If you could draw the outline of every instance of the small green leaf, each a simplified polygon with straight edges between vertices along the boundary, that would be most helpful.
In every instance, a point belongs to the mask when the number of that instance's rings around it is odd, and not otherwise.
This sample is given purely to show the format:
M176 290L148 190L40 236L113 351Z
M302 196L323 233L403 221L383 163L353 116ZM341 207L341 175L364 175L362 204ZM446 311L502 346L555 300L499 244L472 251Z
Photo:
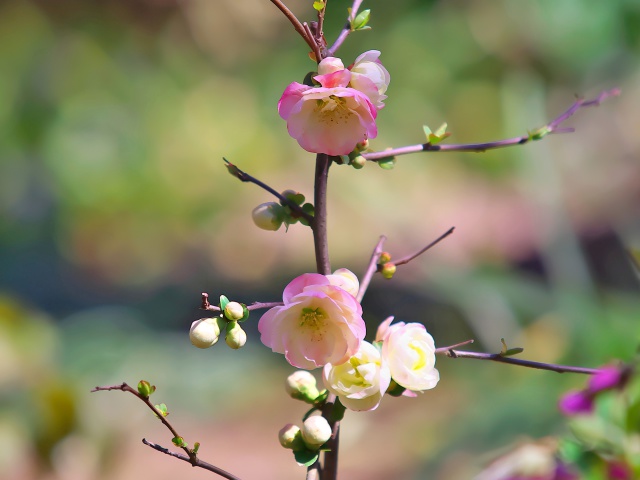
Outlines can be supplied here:
M237 321L242 322L243 322L247 320L249 318L250 312L247 307L246 304L241 303L241 304L243 308L243 317L239 320Z
M551 129L546 125L544 126L539 128L533 131L529 132L529 140L535 141L536 140L540 140L545 137L545 136L551 132Z
M220 302L219 306L222 311L224 310L226 306L229 302L229 300L226 296L222 295L220 297Z
M511 356L519 354L523 352L524 350L524 348L518 347L508 349L504 354L503 352L502 356Z
M394 397L398 397L402 395L406 389L398 384L394 381L392 380L386 392L390 395Z
M506 354L506 353L508 349L507 345L503 337L500 339L502 346L500 354L502 355Z
M319 456L319 451L312 451L305 449L303 450L299 450L294 452L294 457L297 463L301 466L307 467L311 465L316 462Z
M200 445L200 443L199 442L195 442L193 447L192 452L194 455L197 455Z
M242 175L239 169L233 164L223 157L224 162L227 169L230 174L237 178L241 179Z
M433 133L428 126L424 125L423 130L426 136L428 143L435 144L440 142L451 135L450 133L446 132L447 127L447 123L445 122Z
M169 414L166 404L162 403L163 404L155 405L155 408L160 412L163 417L167 417Z
M320 11L324 9L325 7L325 2L321 0L315 0L313 4L313 8L318 11Z
M387 170L390 170L394 168L396 162L396 158L394 157L387 157L381 159L377 162L380 168Z
M371 28L366 26L370 19L370 8L359 13L351 23L351 30L360 30L369 29Z
M341 420L344 416L346 409L340 401L339 398L336 398L333 408L330 413L327 419L330 423L336 422Z

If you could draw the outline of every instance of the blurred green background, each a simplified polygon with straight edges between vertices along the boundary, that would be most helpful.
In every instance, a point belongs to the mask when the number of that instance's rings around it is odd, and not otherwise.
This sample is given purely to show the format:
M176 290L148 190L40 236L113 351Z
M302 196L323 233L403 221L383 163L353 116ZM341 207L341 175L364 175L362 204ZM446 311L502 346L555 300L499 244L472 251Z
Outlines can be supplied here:
M276 432L287 422L298 422L305 408L287 397L280 385L292 368L260 344L256 316L248 323L249 345L234 353L223 344L202 352L189 345L188 327L199 315L200 291L245 302L278 300L288 280L315 267L311 233L300 225L275 233L256 230L249 214L255 205L272 200L264 191L231 178L223 167L222 156L281 191L290 187L312 197L313 156L299 149L276 112L276 103L286 85L313 69L304 43L268 0L119 0L97 1L0 1L0 479L68 479L209 478L208 474L142 446L141 437L169 446L170 437L134 397L120 393L88 393L95 385L148 380L159 387L153 400L168 403L171 418L187 442L201 441L201 457L244 478L303 478L304 472L277 443ZM332 167L330 182L330 248L334 268L346 267L361 275L380 233L388 236L387 248L396 258L415 251L455 224L455 235L399 272L391 283L376 277L363 304L370 333L385 316L425 323L440 347L475 337L478 350L498 351L500 337L525 349L524 358L596 367L614 358L630 359L638 345L640 312L638 273L628 252L640 248L640 4L636 0L490 1L369 1L373 30L352 35L339 53L347 65L364 50L379 49L392 78L374 149L424 142L421 125L448 122L455 143L478 142L525 134L563 112L578 94L590 97L618 85L623 93L598 108L581 111L567 123L578 131L521 147L482 154L425 154L398 158L396 169ZM376 412L346 415L341 444L341 479L471 479L500 449L528 436L536 438L564 431L555 403L559 393L582 384L584 378L472 361L440 358L440 386L416 399L386 399ZM326 31L330 41L338 34L350 2L330 0ZM290 7L304 20L312 20L311 1L291 0Z

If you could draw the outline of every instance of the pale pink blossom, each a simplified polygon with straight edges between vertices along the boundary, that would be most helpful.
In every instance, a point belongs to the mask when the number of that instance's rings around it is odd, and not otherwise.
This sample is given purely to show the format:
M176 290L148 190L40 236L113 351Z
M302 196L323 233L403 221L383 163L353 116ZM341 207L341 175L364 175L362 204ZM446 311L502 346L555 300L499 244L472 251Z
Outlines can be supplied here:
M327 276L331 284L341 288L356 297L359 289L359 282L357 276L349 270L345 268L341 268L333 272L333 274Z
M346 362L339 365L326 364L323 371L323 380L326 388L339 397L340 401L345 407L355 411L366 411L376 409L379 404L391 381L391 374L378 349L373 345L367 342L362 342L359 350Z
M311 87L294 82L286 88L278 104L278 111L281 117L286 120L289 134L298 141L299 145L306 151L331 155L346 155L353 151L357 143L377 136L377 127L375 122L377 111L367 95L356 89L346 87L350 74L346 69L314 77L320 82L332 87Z
M380 52L376 50L372 50L364 53L357 57L354 63L350 68L351 73L350 86L368 95L372 103L379 109L384 107L383 101L388 97L384 95L389 85L390 81L390 77L389 73L379 60Z
M329 363L339 364L348 360L358 349L366 333L360 304L350 293L332 284L326 276L318 274L303 274L288 284L283 293L284 305L271 308L261 318L258 325L261 336L261 341L275 352L284 354L289 363L296 367L307 369L313 369Z
M382 351L382 356L389 368L393 379L396 383L410 391L421 391L434 388L439 380L439 373L435 366L435 346L433 338L422 324L416 323L406 323L400 322L391 326L392 316L379 327L377 340L383 340Z

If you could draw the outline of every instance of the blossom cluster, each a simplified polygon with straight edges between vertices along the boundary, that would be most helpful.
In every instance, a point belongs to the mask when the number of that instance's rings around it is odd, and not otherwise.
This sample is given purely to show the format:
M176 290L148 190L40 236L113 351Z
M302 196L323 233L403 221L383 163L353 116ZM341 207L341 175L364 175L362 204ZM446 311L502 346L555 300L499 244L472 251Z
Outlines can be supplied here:
M388 318L379 326L374 344L364 341L366 330L362 315L362 309L356 297L359 287L358 278L347 269L339 269L332 275L304 274L294 279L284 290L282 306L273 307L262 316L258 325L262 342L275 352L284 354L291 365L305 369L323 368L323 381L326 388L339 397L344 406L355 411L371 410L377 408L384 394L389 391L402 391L408 396L435 387L439 380L439 374L435 367L435 349L434 340L422 324L401 322L391 325L393 317Z
M389 73L379 61L380 51L371 50L360 55L351 67L345 68L341 59L334 57L327 57L318 64L318 74L312 78L319 86L311 86L294 82L287 86L278 104L278 113L286 121L289 134L296 139L301 147L309 152L333 155L346 155L352 152L358 143L377 136L376 118L378 109L383 108L390 79Z

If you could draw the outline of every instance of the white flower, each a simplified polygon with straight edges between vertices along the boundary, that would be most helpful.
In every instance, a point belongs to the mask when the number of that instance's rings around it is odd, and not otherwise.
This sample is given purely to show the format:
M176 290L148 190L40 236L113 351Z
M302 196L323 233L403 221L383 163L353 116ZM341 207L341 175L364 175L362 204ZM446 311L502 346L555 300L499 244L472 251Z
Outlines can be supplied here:
M190 329L189 336L192 344L199 348L207 348L212 346L218 341L220 333L221 332L219 318L203 318L193 322Z
M350 86L367 94L378 110L384 106L383 101L388 97L384 95L390 82L390 77L389 73L379 60L380 52L376 50L372 50L364 53L357 57L353 65L350 69L351 73Z
M388 367L395 382L411 391L421 391L434 388L439 380L439 373L435 366L435 346L433 338L422 324L416 323L405 324L402 322L388 327L388 318L384 330L378 334L383 339L382 356Z
M332 285L339 287L351 294L352 296L356 297L358 293L359 287L359 282L357 276L349 270L345 268L342 268L335 271L330 275L326 275Z
M366 411L376 409L391 381L391 376L388 368L383 362L380 352L376 347L367 342L362 342L359 350L345 363L338 365L326 364L323 371L323 380L326 388L339 397L341 403L349 409L357 411Z

